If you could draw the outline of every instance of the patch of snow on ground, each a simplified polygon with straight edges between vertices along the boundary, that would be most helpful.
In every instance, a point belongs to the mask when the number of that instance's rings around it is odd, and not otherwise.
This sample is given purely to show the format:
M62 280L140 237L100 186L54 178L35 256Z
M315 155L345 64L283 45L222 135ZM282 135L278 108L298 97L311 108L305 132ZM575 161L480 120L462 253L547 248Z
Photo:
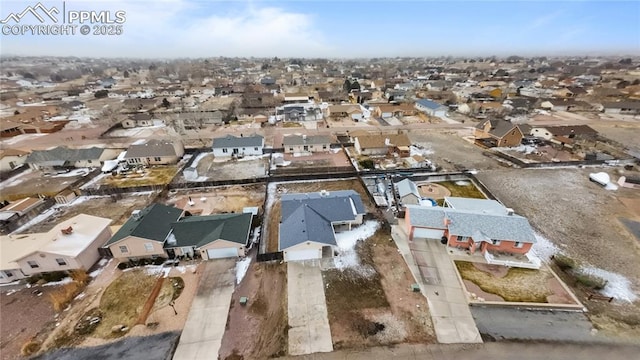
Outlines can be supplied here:
M0 188L5 188L17 185L21 183L26 180L26 176L32 172L33 172L33 169L28 169L23 172L19 174L18 175L7 179L0 183Z
M238 261L236 264L236 283L239 285L246 274L251 262L251 257L247 257Z
M102 267L109 263L113 260L113 258L109 259L103 258L98 262L98 266L101 266Z
M534 244L532 248L535 253L542 261L547 262L550 260L551 256L559 252L558 247L551 242L551 241L540 234L534 231L534 235L536 239L536 243Z
M17 292L19 290L13 289L9 291L4 295L9 296Z
M622 300L630 303L636 301L638 297L631 288L631 283L629 279L619 274L608 271L590 266L580 269L583 273L596 276L606 280L607 284L601 292L605 296L613 297L618 300Z
M83 292L79 294L74 298L74 300L78 300L83 299L86 295L87 294Z
M150 275L156 275L163 274L163 277L168 277L168 275L171 269L170 267L165 267L161 265L146 265L145 267L144 265L145 272Z
M456 181L455 184L459 186L467 186L471 185L471 182L464 180L458 180L460 181Z
M73 282L73 280L71 277L67 277L57 282L49 282L42 285L43 286L51 286L64 285Z
M347 268L351 268L361 270L368 272L368 269L363 269L360 263L356 250L356 245L359 240L365 240L370 237L376 232L380 225L377 221L366 221L365 223L349 231L340 232L335 235L338 250L338 254L334 259L334 263L337 268L343 270Z
M193 168L197 168L199 161L206 156L212 154L212 152L207 152L203 153L200 153L192 163L190 166Z
M89 277L94 278L96 278L104 269L105 268L100 268L96 270L95 270L89 274Z
M10 145L31 139L35 140L35 139L39 137L49 135L46 133L41 133L39 134L23 134L12 137L8 139L4 139L1 143L6 146L6 145Z
M65 173L55 174L48 175L54 177L72 177L82 175L82 176L87 175L90 171L90 169L86 168L79 168Z

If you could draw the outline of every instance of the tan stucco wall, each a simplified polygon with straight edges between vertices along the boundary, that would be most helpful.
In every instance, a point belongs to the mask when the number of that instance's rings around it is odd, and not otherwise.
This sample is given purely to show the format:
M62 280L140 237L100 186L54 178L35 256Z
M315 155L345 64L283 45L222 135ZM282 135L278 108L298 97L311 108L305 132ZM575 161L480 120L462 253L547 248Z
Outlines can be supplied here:
M165 257L167 256L163 248L163 244L159 242L141 238L133 236L129 236L109 246L114 258L124 259L134 257L142 258L145 257L150 257L154 255ZM149 243L153 244L153 251L149 252L145 251L144 243ZM120 250L120 246L127 246L129 253L122 253Z
M309 150L305 151L304 149L304 145L284 145L285 153L290 153L313 152L326 152L330 151L330 144L310 144L312 145L307 145ZM327 147L323 150L323 145ZM290 149L293 148L293 150Z
M202 259L208 260L207 253L207 249L213 249L230 248L234 247L238 249L238 256L242 257L246 256L246 248L241 244L229 241L223 240L217 240L213 242L204 246L199 249Z
M112 234L110 227L106 227L98 236L95 241L94 241L88 246L77 256L77 260L80 265L82 269L88 270L99 260L100 256L98 250L103 244L111 238Z
M290 251L303 250L316 249L318 252L318 257L322 257L322 250L323 246L327 246L327 244L319 243L311 241L306 241L308 242L301 243L282 250L284 254L283 255Z

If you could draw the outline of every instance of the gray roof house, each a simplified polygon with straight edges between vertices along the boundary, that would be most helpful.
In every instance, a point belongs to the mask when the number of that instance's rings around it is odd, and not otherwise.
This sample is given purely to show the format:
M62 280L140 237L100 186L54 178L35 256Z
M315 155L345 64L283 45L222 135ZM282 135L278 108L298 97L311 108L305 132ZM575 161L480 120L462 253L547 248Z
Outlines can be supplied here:
M101 167L101 162L115 157L115 152L111 158L110 155L111 151L107 149L95 147L80 149L69 148L65 146L59 146L55 148L47 150L34 150L26 158L25 163L34 168L38 169L42 168L61 167Z
M415 205L419 204L421 197L418 188L414 182L408 179L404 179L396 184L396 187L398 195L403 206L405 206L410 204Z
M453 198L446 198L445 203L449 206L453 205L457 207L426 207L410 205L406 209L406 218L407 230L410 240L422 238L429 239L436 239L445 238L448 246L466 249L473 253L477 250L481 251L489 263L532 268L540 268L540 262L530 251L532 246L537 241L534 231L526 218L515 214L511 210L491 200L484 200ZM507 255L518 257L505 262L495 259Z
M326 152L330 150L330 146L332 142L332 137L324 135L290 135L283 138L283 145L285 153L304 152Z
M419 110L424 112L431 116L435 116L437 117L441 116L445 116L447 111L447 107L431 100L425 99L418 99L415 103L415 107Z
M152 139L143 143L130 145L124 157L128 164L133 165L158 165L175 164L184 154L184 148L182 142L178 140L160 140Z
M365 209L359 194L352 190L344 190L332 192L322 191L318 193L284 194L281 200L281 220L279 228L279 250L283 252L285 261L315 259L333 255L333 247L336 246L335 232L343 230L350 230L352 225L361 225L365 213Z
M255 155L253 156L262 155L264 144L264 137L256 134L249 136L243 136L237 137L232 135L228 135L224 137L213 139L212 149L215 157L234 156Z

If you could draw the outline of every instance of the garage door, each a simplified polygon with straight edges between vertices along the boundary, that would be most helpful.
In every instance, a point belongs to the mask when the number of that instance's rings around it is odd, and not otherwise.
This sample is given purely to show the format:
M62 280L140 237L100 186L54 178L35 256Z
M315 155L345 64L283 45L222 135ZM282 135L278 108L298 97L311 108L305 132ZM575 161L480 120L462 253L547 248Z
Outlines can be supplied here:
M306 250L301 250L287 251L284 256L284 261L296 261L314 259L319 259L321 256L321 252L317 249L304 249Z
M207 251L207 255L209 259L222 258L234 257L238 257L238 249L236 248L222 248L218 249L208 249Z
M440 240L444 234L444 230L433 229L415 228L413 235L414 238L419 238L436 239Z

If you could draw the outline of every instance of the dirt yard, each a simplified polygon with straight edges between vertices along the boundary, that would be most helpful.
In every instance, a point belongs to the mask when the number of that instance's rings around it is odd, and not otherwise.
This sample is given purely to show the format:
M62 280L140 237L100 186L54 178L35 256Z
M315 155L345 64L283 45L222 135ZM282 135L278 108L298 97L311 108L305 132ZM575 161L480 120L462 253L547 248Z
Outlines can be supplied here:
M281 194L288 193L295 193L318 192L322 190L332 191L345 190L354 190L360 195L367 213L375 211L375 206L371 202L365 189L357 179L344 179L346 180L326 181L319 181L292 183L279 183L271 186L275 186L275 190L269 194L271 207L270 209L265 209L265 217L269 221L267 234L265 238L267 239L266 252L277 252L279 235L278 230L281 216L280 199Z
M616 191L609 191L587 179L590 172L607 171L615 181L618 177L613 168L597 168L575 169L563 169L504 170L481 172L476 176L507 206L513 208L517 214L527 217L534 228L551 241L565 254L585 264L622 275L631 282L631 290L637 294L640 287L640 255L638 255L638 243L617 219L621 218L638 219L638 215L619 199L640 199L640 193L636 190L621 188ZM586 299L587 293L578 289L571 281L564 280L572 287L579 299L590 310L589 315L595 326L599 327L615 336L640 336L638 331L630 333L631 329L640 327L640 300L633 303L620 300L609 303Z
M123 188L139 186L156 185L164 185L169 183L172 181L178 170L177 166L156 166L152 167L146 168L139 173L135 171L125 175L108 175L101 180L100 185L112 186L113 187Z
M330 269L323 272L330 327L335 349L357 348L389 344L435 342L435 337L426 299L419 293L410 291L414 280L387 231L380 230L365 242L360 242L356 247L361 263L376 270L372 273L363 274L353 269Z
M50 196L54 196L79 179L84 176L80 174L74 175L76 172L54 176L49 174L45 176L43 172L36 170L29 169L11 178L5 180L0 183L1 192L0 193L0 200L7 200L11 201L26 197L39 195Z
M255 251L251 254L252 262L242 282L234 291L226 329L219 352L219 358L223 360L254 359L263 359L285 355L287 347L287 295L286 264L270 263L255 263ZM247 306L242 306L238 303L243 295L249 298Z
M79 214L85 214L113 219L112 225L119 225L124 223L130 217L132 210L141 209L148 205L154 197L152 193L146 194L131 195L115 200L111 197L107 196L85 197L80 197L68 206L61 206L50 216L41 222L30 227L27 231L31 233L46 232L62 221L69 219Z
M190 263L175 267L166 268L169 277L162 279L162 286L157 297L150 300L149 296L161 273L160 267L147 267L123 271L116 268L117 261L112 260L103 268L94 271L95 278L80 296L76 298L58 321L60 325L53 330L43 343L42 348L48 350L68 346L97 346L114 341L122 337L153 335L168 331L180 331L184 326L196 290L200 275L197 271L197 263ZM111 332L114 325L124 325L128 327L127 331L115 334ZM87 317L101 317L100 323L92 325L87 323ZM145 320L141 318L141 311L149 304L150 311ZM175 312L169 304L171 300L175 301ZM141 319L145 324L136 325Z
M294 156L294 154L284 154L284 160L292 163L286 167L286 169L293 168L326 167L339 167L350 166L351 164L348 158L344 152L341 149L339 152L313 153L315 154L304 156Z
M482 199L486 199L486 196L472 183L468 181L454 182L450 181L436 183L446 188L451 192L450 196L455 197L461 197Z
M269 161L269 157L246 157L243 159L225 161L214 157L212 152L200 158L196 167L198 175L197 181L216 180L223 180L246 179L264 177L267 173ZM180 181L186 181L183 175L181 175Z
M544 267L538 270L519 268L509 268L503 266L461 261L455 261L456 267L463 280L468 292L475 294L477 300L481 299L492 301L548 303L569 304L575 304L570 295L562 287L558 281L548 269Z
M56 291L60 286L39 286L30 288L11 286L0 288L0 352L3 360L23 359L21 352L22 346L30 340L48 333L55 326L56 315L49 297L51 293ZM34 290L41 290L41 295L34 294Z
M496 161L488 157L483 155L483 150L463 139L454 132L436 132L432 130L428 131L412 131L407 134L414 144L418 144L434 152L424 156L432 161L438 166L442 167L443 171L453 171L463 169L499 169L503 167Z
M265 190L265 185L237 185L206 188L203 192L202 189L188 191L188 190L177 191L175 194L170 194L166 203L191 212L193 214L206 215L220 213L232 212L239 213L246 207L257 207L262 208L264 204ZM193 205L189 205L189 198L191 198Z

